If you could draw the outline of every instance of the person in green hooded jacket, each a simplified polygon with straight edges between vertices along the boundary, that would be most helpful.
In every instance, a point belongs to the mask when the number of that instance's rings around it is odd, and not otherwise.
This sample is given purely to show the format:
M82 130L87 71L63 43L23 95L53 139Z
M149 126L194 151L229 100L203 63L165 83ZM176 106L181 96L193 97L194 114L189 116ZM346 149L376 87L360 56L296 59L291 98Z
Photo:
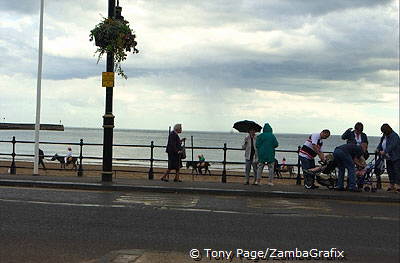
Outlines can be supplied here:
M267 163L269 174L269 180L268 185L273 185L274 168L275 156L275 150L278 146L278 142L276 138L273 133L271 126L267 123L266 123L261 134L257 136L256 143L259 165L258 164L257 178L254 183L255 185L259 184L262 176L262 172L265 165Z

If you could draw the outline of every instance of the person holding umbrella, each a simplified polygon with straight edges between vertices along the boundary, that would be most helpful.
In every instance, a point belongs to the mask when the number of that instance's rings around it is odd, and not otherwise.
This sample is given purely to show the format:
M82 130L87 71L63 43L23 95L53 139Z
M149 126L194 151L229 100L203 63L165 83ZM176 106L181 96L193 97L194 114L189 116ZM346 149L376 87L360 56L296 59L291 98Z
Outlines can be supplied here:
M248 132L248 136L246 136L242 145L242 149L245 150L245 185L249 185L249 180L251 169L253 166L254 180L254 184L256 183L257 175L257 168L258 160L256 146L256 132L260 132L262 127L253 121L243 120L245 121L240 121L235 123L233 127L240 132Z
M269 180L268 185L273 186L274 167L275 159L275 149L279 145L277 140L273 133L271 126L267 123L266 123L261 134L257 136L256 144L259 166L258 164L257 178L255 182L255 186L259 184L262 176L262 171L266 163L268 166L269 176Z
M253 167L254 179L254 183L256 182L257 176L257 168L258 160L256 148L256 132L254 128L252 128L248 131L249 135L245 137L244 141L242 145L242 149L245 150L245 185L249 185L249 178L251 170L251 167Z

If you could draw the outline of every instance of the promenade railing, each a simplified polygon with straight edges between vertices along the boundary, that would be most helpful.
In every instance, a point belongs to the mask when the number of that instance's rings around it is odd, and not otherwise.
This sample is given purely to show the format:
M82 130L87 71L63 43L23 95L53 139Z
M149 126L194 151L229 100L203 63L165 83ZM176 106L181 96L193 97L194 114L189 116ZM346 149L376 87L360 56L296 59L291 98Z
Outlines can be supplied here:
M137 166L129 163L131 161L147 163L144 167L148 169L146 172L149 180L153 180L156 173L160 174L163 172L157 172L155 168L155 163L167 163L168 159L161 159L155 158L155 149L165 149L166 145L155 145L152 140L149 144L113 144L113 149L124 148L147 148L149 151L149 158L141 158L117 157L113 158L113 163L114 167L113 171L116 177L118 173L143 173L143 170L135 170L124 168L129 166L131 168ZM244 167L245 163L243 162L227 161L227 155L229 151L244 151L240 148L228 147L227 143L220 147L193 146L193 142L192 145L186 147L187 158L182 162L193 161L193 154L194 150L209 150L221 152L221 160L210 160L209 163L220 165L219 169L213 168L211 176L221 176L221 182L226 183L228 177L243 177L244 173L237 170L228 170L227 166L239 165ZM103 157L97 156L84 155L84 149L87 147L101 147L104 145L97 143L85 143L83 139L78 142L40 142L40 145L54 145L75 146L79 146L79 152L77 156L78 162L76 172L76 176L83 176L86 171L102 172L99 166ZM0 140L0 144L11 144L11 152L0 152L0 158L11 164L0 165L1 168L9 168L9 174L16 174L18 169L28 169L33 167L19 166L16 165L16 161L20 161L19 157L33 160L33 154L18 153L16 149L18 144L34 144L35 141L17 140L15 136L10 140ZM301 184L302 177L300 169L300 161L297 156L297 163L287 163L286 166L293 168L295 177L282 177L285 179L296 179L296 184ZM296 150L287 150L277 149L276 152L285 153L290 153L298 155L300 149L300 145ZM47 170L65 170L61 168L47 168ZM53 157L53 155L44 155L45 158ZM116 166L117 161L123 163ZM181 174L193 174L187 172ZM191 159L189 157L191 151Z

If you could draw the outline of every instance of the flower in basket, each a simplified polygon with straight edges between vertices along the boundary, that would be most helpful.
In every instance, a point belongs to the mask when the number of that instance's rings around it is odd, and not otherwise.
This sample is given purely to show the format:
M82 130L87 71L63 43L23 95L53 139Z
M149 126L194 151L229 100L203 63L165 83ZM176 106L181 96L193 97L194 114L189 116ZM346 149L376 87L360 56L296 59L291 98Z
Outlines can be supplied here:
M125 60L127 56L127 52L138 53L137 44L135 40L136 36L132 30L129 26L129 22L125 20L109 18L103 18L103 21L96 25L94 29L90 31L90 41L95 40L95 45L98 47L95 54L99 52L97 64L102 56L108 52L113 52L114 56L114 70L121 76L127 79L127 77L121 67L121 62Z

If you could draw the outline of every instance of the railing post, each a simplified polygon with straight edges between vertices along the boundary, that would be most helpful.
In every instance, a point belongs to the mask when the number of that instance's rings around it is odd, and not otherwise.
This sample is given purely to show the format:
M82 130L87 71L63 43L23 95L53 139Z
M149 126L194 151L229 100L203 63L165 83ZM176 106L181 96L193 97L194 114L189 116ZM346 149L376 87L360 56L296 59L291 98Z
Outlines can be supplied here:
M224 143L224 149L223 147L224 155L223 164L222 179L222 183L226 183L227 179L226 181L226 161L227 149L227 145L228 144Z
M16 174L16 169L15 158L16 154L15 152L15 148L16 140L14 135L12 141L13 146L13 150L11 155L12 157L12 162L10 168L10 174Z
M194 160L194 156L193 141L193 136L191 136L191 151L192 163Z
M302 147L298 146L297 153L298 158L297 165L297 174L296 185L301 185L301 180L300 169L301 165L300 161L299 154L301 148Z
M83 176L83 168L82 164L83 154L83 139L80 139L80 149L79 164L77 175L78 176L80 177Z
M154 158L154 141L151 141L151 151L150 164L150 168L148 174L148 178L149 180L153 180L154 178L153 166Z

